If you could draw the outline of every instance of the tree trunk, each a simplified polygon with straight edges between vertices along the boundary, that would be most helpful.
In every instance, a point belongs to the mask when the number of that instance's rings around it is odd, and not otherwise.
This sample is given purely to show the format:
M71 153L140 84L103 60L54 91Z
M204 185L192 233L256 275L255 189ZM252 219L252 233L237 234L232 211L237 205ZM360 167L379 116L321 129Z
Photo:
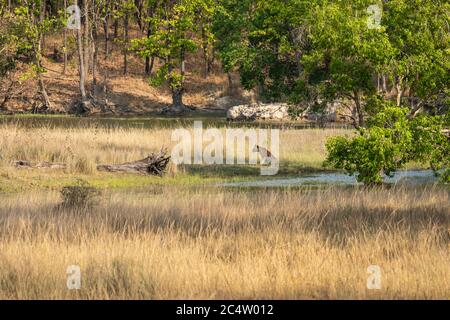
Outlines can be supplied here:
M8 87L6 88L5 95L2 102L0 104L0 111L3 111L7 110L7 105L8 101L12 98L13 94L13 87L15 86L16 82L12 80L14 79L10 79L10 81Z
M46 0L42 0L41 2L40 15L40 21L42 25L45 19L46 9ZM45 36L42 32L40 44L41 48L41 50L44 50L45 44Z
M109 12L109 1L106 5L106 14L104 22L105 47L105 54L104 58L106 64L104 69L103 90L104 97L106 105L107 103L108 105L108 92L107 88L108 80L108 69L107 62L109 58L109 16L108 18Z
M377 73L377 93L378 95L381 91L381 78L379 73Z
M201 33L202 43L203 54L204 62L204 67L205 77L208 78L209 74L209 50L208 41L205 28L203 26L202 29Z
M383 72L382 77L382 89L383 93L386 93L387 91L387 81L386 76Z
M109 53L109 21L108 12L107 10L106 15L103 25L104 31L104 42L105 47L104 48L105 54L105 58L107 58Z
M37 46L37 50L35 54L35 63L38 70L37 75L38 83L38 87L39 91L44 103L45 109L52 109L52 106L47 93L45 84L42 78L41 71L42 67L41 60L42 49L41 48L42 39L40 38L38 41Z
M114 22L114 39L117 39L118 37L119 22L118 19L115 19Z
M40 71L37 72L38 83L38 87L42 98L44 103L45 109L51 109L52 107L47 93L45 84L42 78L41 73ZM42 68L40 60L40 58L37 58L36 61L36 65L39 70L41 69Z
M136 18L138 25L140 31L143 32L144 30L143 15L143 11L144 1L140 0L135 0L135 5L137 9L136 12Z
M397 92L396 103L399 108L401 106L401 102L403 93L402 85L403 81L403 78L399 76L396 82L396 94Z
M182 84L180 85L171 83L172 93L172 105L170 108L170 112L177 113L182 113L186 111L186 107L184 106L183 99L183 93L184 89ZM183 77L185 72L184 51L183 49L181 55L180 60L180 64L181 76ZM168 63L169 65L168 69L169 75L170 78L173 71L173 68L171 63L170 60Z
M146 57L145 64L145 71L146 75L151 75L154 66L155 58L153 54L152 56L148 57ZM156 6L159 4L156 2L151 5L149 5L147 12L147 16L148 18L152 18L156 9ZM151 36L153 32L153 28L152 23L150 20L147 25L147 39Z
M41 73L42 69L41 59L42 55L42 47L41 47L43 40L42 41L43 34L40 32L37 37L32 43L32 47L34 55L34 65L37 70L37 76L36 76L38 84L38 92L41 98L44 105L44 109L51 109L51 105ZM30 19L29 24L38 24L35 17L32 9L29 14L30 14ZM42 7L41 5L41 10L39 20L41 24L43 22ZM38 111L39 107L35 104L33 112Z
M172 92L173 107L177 110L184 107L183 102L183 94L181 89L173 89Z
M79 64L79 85L82 102L86 101L87 97L85 86L86 76L85 71L84 52L83 47L82 34L80 29L78 29L76 33L77 33L77 44L78 48Z
M83 0L84 8L85 23L84 26L84 56L85 70L85 74L89 73L90 59L90 46L89 41L90 37L89 12L89 0Z
M38 82L40 93L43 99L45 107L45 109L52 109L51 103L48 96L46 89L45 84L39 72L38 77Z
M228 93L229 95L233 95L234 93L234 88L231 72L228 71L227 73L228 85Z
M186 73L185 64L185 52L184 48L181 49L180 60L180 66L181 76L184 81L185 71Z
M124 16L124 37L125 41L124 46L124 75L127 75L128 73L128 51L129 31L129 16L127 12Z
M187 109L184 105L183 100L184 87L183 85L185 73L185 52L184 48L181 49L180 60L180 67L181 83L179 87L173 90L172 91L173 104L173 108L175 112L183 112Z
M211 50L211 51L209 55L208 64L208 73L210 74L213 68L215 60L215 49L213 44Z
M361 98L358 92L355 92L354 97L355 106L354 119L354 123L355 127L364 127L365 123L364 116L361 104Z
M146 57L145 66L145 71L146 75L151 75L153 69L155 57L153 56L149 57Z
M97 25L93 23L92 32L92 60L92 72L93 90L94 94L96 94L97 80L97 72L98 52L98 38Z
M67 29L68 28L64 27L64 60L63 75L65 75L67 71ZM67 7L67 0L64 0L64 13Z
M145 71L146 75L150 75L152 71L154 63L154 56L149 57L148 55L145 60ZM152 27L150 22L148 25L147 34L147 38L149 38L151 36L152 32Z

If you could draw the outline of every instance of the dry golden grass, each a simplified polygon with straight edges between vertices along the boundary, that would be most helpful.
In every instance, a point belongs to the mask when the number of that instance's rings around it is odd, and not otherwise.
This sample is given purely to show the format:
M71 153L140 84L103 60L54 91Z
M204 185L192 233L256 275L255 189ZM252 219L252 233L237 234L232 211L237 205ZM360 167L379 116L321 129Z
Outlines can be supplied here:
M5 124L0 126L0 166L8 166L15 160L62 162L68 164L71 172L84 173L90 174L94 173L96 164L105 163L119 163L136 160L147 156L150 152L157 151L164 146L170 148L177 143L171 141L172 129L142 129L113 127L115 128L89 127L65 128L43 127L25 128L21 126L12 124ZM327 137L336 135L351 134L350 130L336 129L310 129L306 130L282 130L280 136L280 166L294 164L305 167L320 167L326 155L325 142Z
M294 299L299 298L318 299L406 299L448 299L450 291L450 201L448 189L329 189L320 191L262 190L257 193L220 190L203 190L195 193L179 189L164 188L138 192L105 194L96 208L71 210L58 207L58 193L3 196L0 205L0 298L7 299L117 299L154 299L179 298L234 299L241 298ZM69 291L66 286L66 270L69 265L79 265L82 273L82 289ZM382 269L382 290L367 290L367 267L374 264Z
M92 208L73 209L61 207L58 192L32 192L0 195L0 299L138 299L197 298L214 299L294 299L298 298L315 299L406 299L447 299L450 291L450 193L446 186L416 188L398 187L387 189L331 188L323 190L261 189L256 192L210 188L154 185L143 189L117 192L105 189L98 204ZM171 129L151 129L87 127L59 128L38 126L30 128L5 123L0 128L0 173L22 181L36 172L18 171L10 167L12 160L64 162L69 165L68 172L59 172L57 177L70 176L88 177L99 175L94 169L97 163L119 163L141 158L164 145L171 148ZM325 156L324 142L329 135L351 134L350 130L282 130L281 135L281 166L319 167ZM382 272L382 290L368 290L366 286L368 265L380 265ZM69 265L79 265L82 273L82 289L68 291L66 270ZM50 173L42 172L40 178L55 179ZM175 171L170 179L183 179Z

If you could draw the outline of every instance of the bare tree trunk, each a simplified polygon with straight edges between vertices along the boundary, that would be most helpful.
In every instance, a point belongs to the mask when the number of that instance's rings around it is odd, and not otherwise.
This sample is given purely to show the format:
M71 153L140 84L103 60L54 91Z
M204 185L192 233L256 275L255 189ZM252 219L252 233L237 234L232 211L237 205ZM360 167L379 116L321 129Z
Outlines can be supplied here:
M180 94L179 93L180 99L180 105L183 106L184 106L182 100L184 89L184 79L186 71L185 66L185 52L184 48L181 49L180 60L180 73L181 77Z
M379 73L377 73L377 93L379 94L381 91L381 78Z
M68 60L67 53L67 29L68 28L64 27L64 60L63 75L65 75L67 71L67 58ZM67 0L64 0L64 13L67 7Z
M106 64L109 58L109 7L110 3L108 1L106 4L106 14L103 27L104 25L105 46L105 54L104 58ZM108 81L108 68L107 63L104 68L103 91L105 102L107 105L108 103L108 91L107 87Z
M154 65L155 57L153 56L149 57L146 57L145 67L145 71L146 75L150 75L152 72Z
M78 48L79 64L79 85L81 97L83 102L87 100L87 96L85 86L86 77L85 70L84 54L82 37L82 33L80 29L78 29L76 33L77 33L77 44Z
M45 19L46 9L46 0L42 0L41 2L40 15L40 21L42 25ZM40 47L41 45L41 50L44 50L45 44L45 36L43 33L41 36Z
M118 19L114 19L114 39L117 39L118 37L119 22Z
M41 41L39 41L38 46L38 52L35 63L36 63L36 67L40 70L37 73L38 85L39 91L44 103L45 109L50 109L53 107L52 106L47 93L45 84L42 78L41 71L42 67L40 59L40 55L41 50L40 45Z
M90 46L89 42L90 38L90 31L89 10L89 0L83 0L84 10L84 54L85 74L89 74L90 58Z
M151 74L150 65L150 57L146 57L145 60L145 73L146 75L150 75Z
M128 73L128 51L129 31L129 16L127 12L124 16L124 37L125 41L124 48L124 75L127 75Z
M228 95L233 95L234 93L234 88L231 72L228 71L227 73L228 87Z
M155 58L153 55L145 58L145 71L146 75L150 75L152 72L154 65ZM148 6L147 14L148 18L152 18L154 15L155 8L155 4ZM151 21L149 21L147 25L147 38L148 38L152 35L153 31L153 27Z
M92 40L91 38L92 46L92 72L93 90L94 94L96 94L97 80L97 73L98 53L98 38L97 23L93 23L92 28Z
M38 82L40 93L44 101L44 102L46 109L51 109L51 103L48 96L46 89L45 84L43 80L41 75L39 73L38 78Z
M355 108L354 121L355 127L364 127L365 123L364 116L361 104L361 98L358 92L355 92L354 94Z
M382 77L382 89L383 93L386 93L387 91L387 81L386 76L383 72Z
M201 35L202 41L203 56L204 60L205 76L207 79L209 75L209 50L208 41L205 29L206 28L202 27Z
M396 82L396 89L397 95L396 102L398 107L402 106L401 105L401 103L403 92L402 86L403 80L403 78L399 76Z
M213 44L211 47L211 51L209 55L208 62L208 73L210 74L213 68L215 60L215 49Z
M146 75L150 75L152 71L154 63L154 56L149 57L148 55L145 60L145 71ZM149 38L151 36L152 32L152 27L150 22L148 25L147 34L147 38Z
M104 38L105 44L104 50L105 54L105 58L108 58L109 52L109 20L107 16L104 21L104 32L105 40Z
M143 14L144 5L144 1L140 0L135 0L135 5L137 9L136 12L136 16L139 29L142 33L144 31Z

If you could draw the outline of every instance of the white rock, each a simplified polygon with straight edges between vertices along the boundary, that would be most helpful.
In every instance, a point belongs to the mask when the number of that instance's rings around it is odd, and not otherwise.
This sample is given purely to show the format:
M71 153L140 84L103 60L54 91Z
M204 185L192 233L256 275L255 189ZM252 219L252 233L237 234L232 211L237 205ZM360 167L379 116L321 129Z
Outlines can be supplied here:
M227 120L281 120L289 118L288 105L283 103L274 103L272 104L261 104L241 105L235 106L229 109L227 113Z

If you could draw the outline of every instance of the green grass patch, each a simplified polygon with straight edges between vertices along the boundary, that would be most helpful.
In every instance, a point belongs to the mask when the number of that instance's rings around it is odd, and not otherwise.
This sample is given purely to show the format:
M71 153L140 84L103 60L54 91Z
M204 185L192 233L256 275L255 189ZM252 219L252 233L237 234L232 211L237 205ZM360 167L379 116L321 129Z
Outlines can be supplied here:
M73 185L83 181L96 188L103 189L131 189L152 186L205 186L223 182L233 182L246 181L261 178L259 174L259 169L255 168L251 168L244 174L244 169L242 168L233 172L234 168L227 168L224 166L223 170L208 168L204 171L199 168L190 168L183 172L175 174L168 174L164 177L140 175L117 173L96 173L91 175L67 173L63 171L56 171L33 169L21 170L10 168L6 168L0 169L0 192L11 193L37 189L46 190L58 190L63 187Z

